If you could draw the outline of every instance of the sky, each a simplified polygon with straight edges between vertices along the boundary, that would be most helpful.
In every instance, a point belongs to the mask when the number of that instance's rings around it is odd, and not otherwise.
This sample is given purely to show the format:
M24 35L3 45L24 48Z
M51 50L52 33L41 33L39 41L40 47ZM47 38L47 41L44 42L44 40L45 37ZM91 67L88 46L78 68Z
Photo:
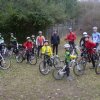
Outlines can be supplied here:
M80 1L96 1L94 2L99 1L100 1L100 0L77 0Z

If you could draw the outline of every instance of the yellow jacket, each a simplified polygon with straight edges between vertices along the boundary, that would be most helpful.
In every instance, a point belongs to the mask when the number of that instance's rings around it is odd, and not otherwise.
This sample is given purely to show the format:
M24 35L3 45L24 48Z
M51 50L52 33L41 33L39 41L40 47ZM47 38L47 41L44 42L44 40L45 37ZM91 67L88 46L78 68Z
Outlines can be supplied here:
M48 56L52 56L53 52L52 54L52 48L49 46L43 46L42 48L42 52L41 50L42 54L46 54L46 52Z

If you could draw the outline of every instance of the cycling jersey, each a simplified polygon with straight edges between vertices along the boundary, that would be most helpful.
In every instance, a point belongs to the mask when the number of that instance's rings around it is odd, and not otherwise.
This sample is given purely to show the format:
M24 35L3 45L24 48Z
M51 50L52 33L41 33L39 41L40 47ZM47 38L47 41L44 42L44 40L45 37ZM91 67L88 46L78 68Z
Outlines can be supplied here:
M52 54L52 48L49 46L43 46L42 49L42 54L47 54L48 56L52 56L53 52Z
M42 46L43 45L45 40L44 36L38 36L36 40L36 45L38 46Z

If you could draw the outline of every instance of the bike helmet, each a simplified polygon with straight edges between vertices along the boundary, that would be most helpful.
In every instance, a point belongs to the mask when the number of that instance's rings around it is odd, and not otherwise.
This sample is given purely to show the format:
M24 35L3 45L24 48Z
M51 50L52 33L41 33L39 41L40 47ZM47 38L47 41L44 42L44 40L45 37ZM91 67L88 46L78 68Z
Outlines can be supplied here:
M42 31L37 32L40 34L42 34Z
M30 37L34 38L36 36L33 35Z
M9 34L13 35L15 34L11 33Z
M69 44L65 44L64 47L65 48L70 48L70 45Z
M26 38L27 40L31 38L29 37Z
M87 35L87 32L83 32L83 35Z

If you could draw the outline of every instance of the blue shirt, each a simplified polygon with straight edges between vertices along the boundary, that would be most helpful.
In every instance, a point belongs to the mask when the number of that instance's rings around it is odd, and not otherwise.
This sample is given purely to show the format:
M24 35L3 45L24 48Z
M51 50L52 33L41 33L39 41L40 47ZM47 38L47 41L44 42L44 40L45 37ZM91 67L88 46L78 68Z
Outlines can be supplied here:
M92 34L92 39L94 43L100 43L100 33L98 32Z

